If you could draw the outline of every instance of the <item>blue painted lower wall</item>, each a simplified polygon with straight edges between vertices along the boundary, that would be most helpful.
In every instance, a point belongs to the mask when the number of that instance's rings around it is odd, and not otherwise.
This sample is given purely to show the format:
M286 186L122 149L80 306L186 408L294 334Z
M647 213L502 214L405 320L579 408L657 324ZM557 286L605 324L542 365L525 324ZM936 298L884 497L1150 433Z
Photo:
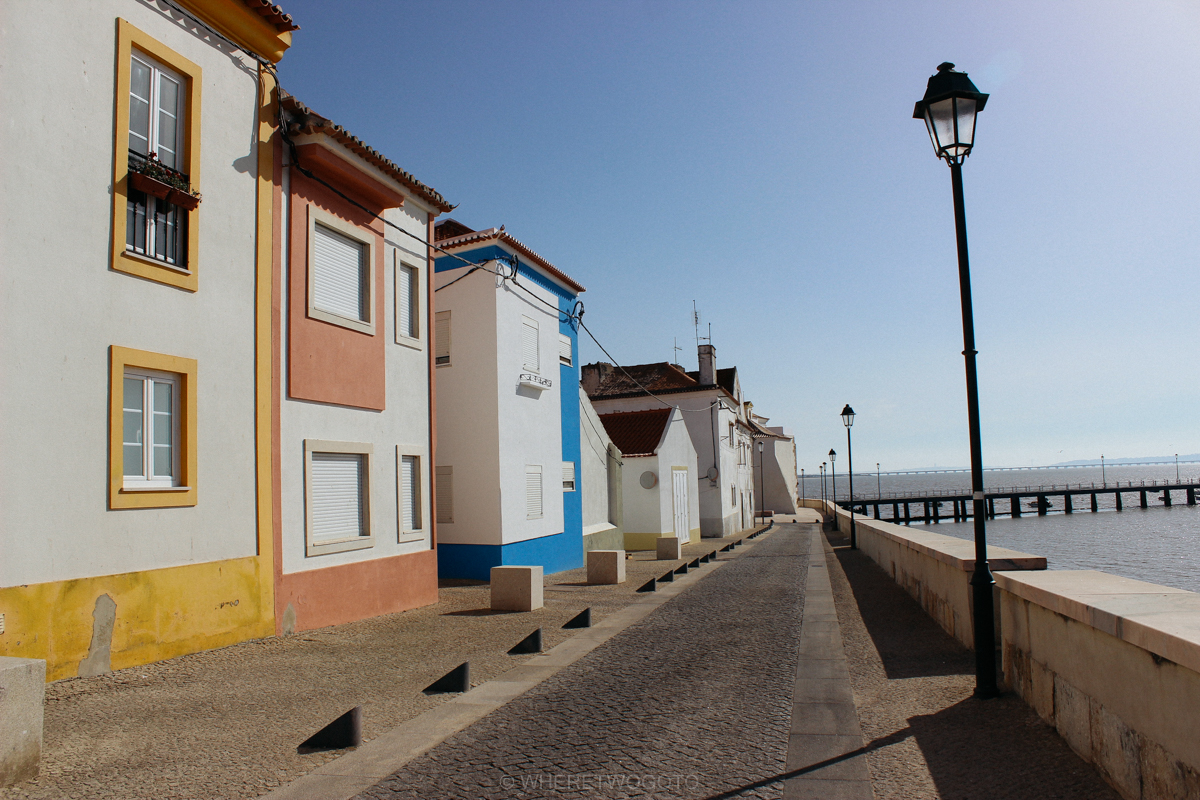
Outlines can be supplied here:
M503 545L438 544L438 578L454 578L490 581L490 568L496 566L515 565L530 566L542 565L545 575L583 567L583 544L581 532L564 533Z

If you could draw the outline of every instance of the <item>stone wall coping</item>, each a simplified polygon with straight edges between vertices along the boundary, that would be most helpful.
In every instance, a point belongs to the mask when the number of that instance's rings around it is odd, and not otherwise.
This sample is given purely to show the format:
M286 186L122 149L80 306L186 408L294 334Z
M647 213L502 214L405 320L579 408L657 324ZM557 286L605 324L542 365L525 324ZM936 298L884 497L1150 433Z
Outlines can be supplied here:
M1200 674L1200 594L1091 570L1054 570L1037 573L996 574L996 583L1002 590L1052 611L1090 626Z
M884 537L964 572L973 572L975 567L975 547L973 541L927 531L915 531L896 524L855 516L857 525L869 528ZM1021 570L1046 570L1047 558L1000 547L989 545L987 549L990 567L994 571ZM847 512L839 511L842 516L848 517Z

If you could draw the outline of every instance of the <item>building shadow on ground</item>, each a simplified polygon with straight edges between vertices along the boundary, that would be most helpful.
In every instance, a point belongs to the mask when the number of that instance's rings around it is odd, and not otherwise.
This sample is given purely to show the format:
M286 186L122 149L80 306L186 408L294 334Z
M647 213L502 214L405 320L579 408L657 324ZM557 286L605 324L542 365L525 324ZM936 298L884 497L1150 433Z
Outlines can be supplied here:
M909 594L897 585L887 573L861 551L848 549L848 540L831 533L828 537L852 590L865 626L882 661L887 677L892 679L942 675L974 674L974 655L942 629Z

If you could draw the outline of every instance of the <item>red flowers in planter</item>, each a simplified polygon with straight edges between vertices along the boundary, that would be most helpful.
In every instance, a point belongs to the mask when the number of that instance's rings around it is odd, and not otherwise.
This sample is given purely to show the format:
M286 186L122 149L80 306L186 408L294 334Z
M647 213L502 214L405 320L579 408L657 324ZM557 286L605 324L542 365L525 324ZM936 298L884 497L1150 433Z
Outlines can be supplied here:
M151 153L148 157L144 158L135 155L130 158L128 181L131 188L168 202L189 211L197 208L202 198L200 194L191 190L189 180L187 176L162 164L155 153Z

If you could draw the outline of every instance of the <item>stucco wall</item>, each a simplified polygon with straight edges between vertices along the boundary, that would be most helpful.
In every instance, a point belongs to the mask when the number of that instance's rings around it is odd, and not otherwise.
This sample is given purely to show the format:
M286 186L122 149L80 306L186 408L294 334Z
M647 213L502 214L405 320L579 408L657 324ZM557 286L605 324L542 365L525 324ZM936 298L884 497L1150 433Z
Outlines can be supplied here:
M617 526L609 519L608 454L612 442L583 389L579 388L577 392L581 418L580 433L581 442L579 476L579 488L582 494L582 522L584 536L602 533L607 530L616 530Z
M765 496L758 504L758 509L771 510L778 514L794 514L797 507L797 478L794 441L790 439L760 439L764 446L760 463L756 445L754 456L755 484Z

